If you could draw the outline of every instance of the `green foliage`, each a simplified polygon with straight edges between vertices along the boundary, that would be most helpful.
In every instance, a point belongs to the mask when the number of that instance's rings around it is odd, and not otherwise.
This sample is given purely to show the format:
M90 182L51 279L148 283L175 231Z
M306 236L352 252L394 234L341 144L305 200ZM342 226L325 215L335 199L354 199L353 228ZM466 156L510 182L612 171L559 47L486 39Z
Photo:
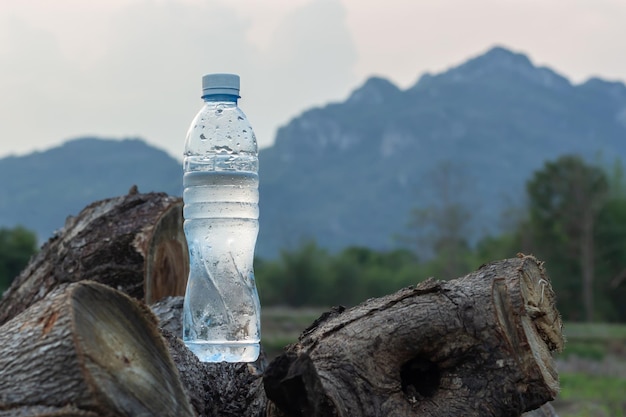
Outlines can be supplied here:
M581 255L580 243L584 236L586 219L594 220L604 204L608 189L608 181L605 173L599 168L586 164L580 157L573 155L566 155L555 160L547 162L543 168L535 173L527 185L527 190L529 198L529 207L530 225L534 234L535 244L542 254L558 257L569 260L577 258Z
M314 241L310 240L302 243L299 248L293 251L282 250L278 261L268 261L258 262L255 266L255 271L262 303L272 305L280 304L291 306L316 305L324 305L321 295L326 293L327 284L329 256L326 250L322 249Z
M605 415L609 415L615 417L623 417L626 409L626 398L624 394L626 391L626 379L615 377L592 375L580 373L565 374L559 375L561 390L558 399L559 403L576 402L578 410L576 416ZM602 414L593 414L591 410L603 410Z
M480 252L473 252L468 249L457 257L458 263L466 266L464 270L459 270L457 275L450 277L449 258L447 252L441 252L435 257L427 261L419 262L415 254L407 249L398 249L384 252L362 247L349 247L338 253L332 254L321 248L312 240L305 241L292 250L282 250L279 260L271 261L255 259L255 273L261 302L264 306L279 305L292 307L341 305L352 306L372 297L380 297L411 285L415 285L429 277L440 279L452 279L470 272L478 267L483 263L497 259L494 254L502 255L502 258L515 256L514 244L510 235L499 238L487 238L479 244Z
M270 306L264 305L261 311L261 326L263 335L261 343L265 352L270 360L282 352L283 348L289 344L296 342L299 335L327 310L329 307L305 308L293 308L281 306Z
M527 218L521 218L513 233L497 237L495 244L489 244L488 256L481 255L481 245L476 246L479 257L497 259L504 255L498 248L518 247L521 252L532 253L545 262L557 295L558 308L566 320L626 321L626 305L622 302L626 297L626 186L621 165L618 161L608 167L589 164L576 155L566 155L547 163L530 178L527 184L528 198Z
M332 258L330 272L332 284L329 292L331 304L353 305L371 297L379 297L399 289L405 286L417 283L415 276L417 267L417 262L415 256L407 250L398 250L387 252L377 252L367 248L359 247L349 247Z
M607 343L611 341L626 343L626 326L624 325L609 323L581 323L567 322L564 326L564 331L568 341L568 343L580 340L595 340Z
M473 263L484 264L496 260L516 257L518 253L523 251L520 235L517 233L508 232L498 236L487 236L481 239L476 245L474 250L475 262Z
M625 352L622 347L626 346L626 326L608 323L582 323L566 322L564 326L563 331L567 341L564 351L558 355L561 358L566 358L570 356L574 356L581 358L595 360L601 360L607 357L614 356L623 356Z
M622 314L615 303L605 303L608 280L626 261L626 250L622 248L626 235L625 223L626 217L626 204L615 190L619 183L612 185L606 172L602 168L587 163L576 155L567 155L546 163L542 169L536 172L527 184L529 203L529 221L527 225L531 241L531 251L541 259L546 261L558 299L560 312L569 320L617 319ZM615 181L621 181L621 170L613 169Z
M407 234L399 236L398 240L407 244L422 258L429 259L430 269L437 272L439 277L446 279L453 279L467 272L470 264L469 256L470 248L468 238L471 233L472 210L470 208L468 194L470 187L467 175L460 167L449 161L444 161L438 165L429 176L429 182L434 186L433 199L431 203L412 209L409 214L409 220L406 228Z
M337 254L333 255L322 249L312 240L304 242L292 251L283 250L279 259L275 261L256 260L255 272L262 304L267 305L305 306L326 305L354 305L370 297L381 296L395 291L405 286L417 283L418 265L415 256L407 250L396 250L388 252L377 252L367 248L350 247Z
M596 233L596 268L598 276L596 287L598 297L597 314L605 320L616 321L626 321L626 304L622 301L626 299L626 196L614 196L607 202L598 215Z
M606 357L607 349L605 345L598 342L584 341L578 341L574 343L568 343L563 352L558 356L561 358L567 358L571 356L574 356L578 358L600 361Z
M0 228L0 292L3 292L26 265L33 254L37 253L37 240L35 234L22 227L19 226L12 229L4 228Z

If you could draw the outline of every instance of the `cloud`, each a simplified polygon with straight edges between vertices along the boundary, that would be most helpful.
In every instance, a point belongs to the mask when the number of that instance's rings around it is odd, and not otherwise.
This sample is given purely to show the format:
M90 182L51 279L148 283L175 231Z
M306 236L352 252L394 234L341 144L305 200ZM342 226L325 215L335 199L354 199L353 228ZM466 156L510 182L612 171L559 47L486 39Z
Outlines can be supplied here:
M299 7L290 12L275 29L266 48L256 56L257 62L250 68L261 69L257 74L247 74L255 82L250 91L256 97L262 97L264 102L271 105L266 109L268 120L279 120L284 123L308 107L324 104L332 100L343 99L356 82L354 71L357 59L356 46L346 25L346 12L339 0L317 0Z
M95 15L74 16L60 10L55 16L55 23L44 27L30 24L25 15L4 19L11 21L0 32L9 42L0 42L0 109L7 117L0 127L0 155L44 148L78 135L89 134L103 136L140 136L178 156L182 154L185 133L192 118L201 105L200 97L201 75L210 72L236 72L242 75L242 106L252 121L262 146L272 143L275 127L312 105L343 97L354 83L353 68L356 62L356 49L345 24L345 12L339 0L312 1L291 10L275 29L265 47L255 45L246 37L253 18L243 16L238 11L219 1L190 2L138 0ZM68 19L82 19L86 21L74 26ZM94 22L93 31L85 22Z
M94 85L98 86L98 95L102 100L105 125L114 125L121 134L142 136L169 150L174 155L182 155L184 136L190 122L200 106L201 76L207 72L237 72L248 65L248 57L255 52L245 40L246 25L234 12L216 3L190 4L171 2L141 2L120 11L112 17L112 31L108 49L98 64L98 70L94 72Z
M2 38L6 41L2 49L0 60L0 111L3 116L3 121L0 125L0 153L7 153L13 149L19 150L34 146L42 146L46 139L46 132L65 118L65 107L70 111L75 100L75 80L79 79L80 75L62 53L56 40L45 31L30 25L25 21L15 16L5 20L2 26Z
M357 74L362 77L375 73L391 76L398 85L409 88L423 72L439 72L461 63L495 45L502 45L529 54L536 64L547 65L577 82L581 82L592 74L624 79L626 72L626 56L618 51L624 49L626 34L623 18L626 14L626 3L622 0L554 0L550 1L534 0L387 0L383 2L376 0L343 0L348 10L348 25L358 41L359 59L356 68Z

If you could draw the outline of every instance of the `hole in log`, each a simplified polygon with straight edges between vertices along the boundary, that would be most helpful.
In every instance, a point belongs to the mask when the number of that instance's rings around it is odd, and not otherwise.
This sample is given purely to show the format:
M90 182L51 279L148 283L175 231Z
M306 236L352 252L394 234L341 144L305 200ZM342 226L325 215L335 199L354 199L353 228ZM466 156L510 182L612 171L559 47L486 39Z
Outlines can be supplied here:
M416 357L407 362L402 366L400 375L402 388L403 392L411 399L420 399L432 397L440 386L441 372L437 365L426 358Z

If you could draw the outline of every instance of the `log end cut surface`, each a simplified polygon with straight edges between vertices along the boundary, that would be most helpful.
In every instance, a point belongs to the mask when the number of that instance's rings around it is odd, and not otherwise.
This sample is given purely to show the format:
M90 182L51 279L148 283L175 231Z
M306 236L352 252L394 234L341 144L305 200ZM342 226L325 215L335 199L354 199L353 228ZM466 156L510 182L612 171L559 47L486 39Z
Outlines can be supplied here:
M144 317L146 312L139 308L137 304L127 297L120 295L113 297L109 288L99 285L80 285L74 292L72 300L77 339L76 344L89 378L96 382L92 388L99 390L102 397L123 415L150 415L171 416L192 415L181 387L178 383L178 374L169 356L167 349L153 323Z
M165 343L156 326L156 319L149 309L121 292L90 280L58 287L46 297L0 327L0 415L13 416L25 415L36 416L144 416L193 417L191 406L180 382L178 372L170 356ZM32 414L32 410L44 410L38 414Z
M154 226L150 226L147 231L138 235L136 239L137 246L144 252L145 262L144 300L147 304L151 304L169 296L184 296L189 270L188 248L183 230L183 218L182 209L183 205L181 200L177 200L165 210L156 222Z

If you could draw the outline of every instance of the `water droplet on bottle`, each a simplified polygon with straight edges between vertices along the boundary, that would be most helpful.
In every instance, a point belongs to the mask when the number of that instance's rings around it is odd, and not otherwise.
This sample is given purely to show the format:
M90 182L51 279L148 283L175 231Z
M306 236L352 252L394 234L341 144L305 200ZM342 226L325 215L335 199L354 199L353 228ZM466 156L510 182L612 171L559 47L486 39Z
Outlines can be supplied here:
M243 133L247 133L247 130L245 129L242 130Z
M200 136L200 139L205 140L206 140L206 136L202 133Z
M238 116L238 120L243 120L245 119L241 116Z

